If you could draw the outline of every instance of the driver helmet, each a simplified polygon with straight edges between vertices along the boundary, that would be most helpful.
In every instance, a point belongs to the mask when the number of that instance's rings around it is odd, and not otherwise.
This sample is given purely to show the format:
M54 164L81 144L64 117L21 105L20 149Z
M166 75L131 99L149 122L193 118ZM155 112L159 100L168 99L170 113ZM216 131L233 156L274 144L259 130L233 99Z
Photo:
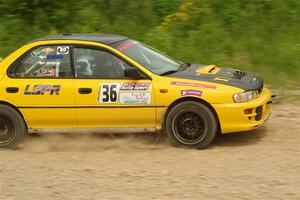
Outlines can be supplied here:
M83 56L78 56L80 57L76 60L75 65L77 73L77 76L91 76L93 73L92 66L95 60L95 58L93 56L89 55L81 55Z

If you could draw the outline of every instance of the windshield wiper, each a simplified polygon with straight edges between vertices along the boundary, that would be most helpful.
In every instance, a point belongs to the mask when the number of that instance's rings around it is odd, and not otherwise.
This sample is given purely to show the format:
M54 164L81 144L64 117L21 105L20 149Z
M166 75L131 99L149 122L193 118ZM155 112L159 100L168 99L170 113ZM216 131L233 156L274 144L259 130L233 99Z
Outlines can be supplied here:
M177 72L182 71L190 67L192 65L188 63L183 63L179 66L178 70L170 70L165 72L159 75L161 75L162 76L172 74Z
M188 63L182 63L179 68L178 71L182 71L190 67L192 65Z
M171 71L167 71L159 75L163 76L171 74L178 72L178 70L169 70Z

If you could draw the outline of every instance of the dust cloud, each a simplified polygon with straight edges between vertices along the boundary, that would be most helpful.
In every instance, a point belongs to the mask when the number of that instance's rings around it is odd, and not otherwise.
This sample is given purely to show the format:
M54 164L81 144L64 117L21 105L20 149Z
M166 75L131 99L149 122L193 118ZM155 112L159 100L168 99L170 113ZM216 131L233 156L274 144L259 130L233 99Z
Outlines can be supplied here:
M146 150L157 149L170 148L170 145L164 135L157 135L154 133L123 134L108 134L86 133L53 133L49 134L45 133L35 133L30 135L26 139L24 143L18 148L19 151L34 152L40 153L45 152L88 152L90 151L95 152L106 151L115 149L124 150Z
M70 199L75 200L92 199L119 200L150 199L164 200L195 199L204 199L208 200L223 199L237 200L242 199L258 199L271 200L275 199L288 200L300 200L300 109L299 104L290 104L278 104L273 107L271 116L267 123L255 130L242 133L229 134L218 136L208 148L204 150L184 149L172 147L165 138L158 139L150 134L111 135L87 134L49 134L30 135L18 150L0 150L0 200L20 199L25 200L37 200Z

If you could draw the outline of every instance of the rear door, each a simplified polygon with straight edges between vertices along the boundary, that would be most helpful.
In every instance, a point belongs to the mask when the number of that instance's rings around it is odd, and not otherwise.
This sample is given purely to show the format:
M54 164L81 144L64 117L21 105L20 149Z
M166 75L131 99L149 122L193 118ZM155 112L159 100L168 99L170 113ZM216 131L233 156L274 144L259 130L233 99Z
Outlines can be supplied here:
M155 128L155 104L153 94L152 82L149 78L145 78L138 80L133 80L125 77L124 72L125 68L133 67L121 58L103 49L97 49L93 47L78 46L74 48L75 77L76 76L74 84L77 108L78 124L79 127L90 127L97 128L101 127L114 128Z
M69 128L76 127L76 117L74 92L73 83L74 83L70 57L70 47L67 45L50 45L48 46L41 46L30 50L13 63L9 69L4 81L5 94L6 98L10 99L14 104L18 106L21 111L25 116L27 122L30 126L30 128Z

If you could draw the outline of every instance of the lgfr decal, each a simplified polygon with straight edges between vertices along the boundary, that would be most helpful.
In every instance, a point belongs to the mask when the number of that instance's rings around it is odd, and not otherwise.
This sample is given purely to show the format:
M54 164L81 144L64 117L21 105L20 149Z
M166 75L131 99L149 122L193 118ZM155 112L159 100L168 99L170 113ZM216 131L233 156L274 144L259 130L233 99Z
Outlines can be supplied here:
M69 46L58 46L57 49L57 54L68 54L69 52Z
M151 104L151 93L147 92L135 92L133 93L120 93L120 103L123 104Z
M202 91L196 90L181 90L181 94L182 96L186 96L190 95L199 96L199 98L202 94Z
M205 88L216 89L216 86L212 85L202 84L194 83L182 82L172 81L171 84L172 85L188 86L195 87L200 87Z
M121 86L120 90L148 90L148 89L150 85L150 83L140 83L128 82L130 83L125 83Z
M59 94L61 87L60 85L37 85L33 86L32 90L30 92L30 85L26 85L24 93L24 95L43 95L47 92L49 92L51 96L52 95L59 95Z

